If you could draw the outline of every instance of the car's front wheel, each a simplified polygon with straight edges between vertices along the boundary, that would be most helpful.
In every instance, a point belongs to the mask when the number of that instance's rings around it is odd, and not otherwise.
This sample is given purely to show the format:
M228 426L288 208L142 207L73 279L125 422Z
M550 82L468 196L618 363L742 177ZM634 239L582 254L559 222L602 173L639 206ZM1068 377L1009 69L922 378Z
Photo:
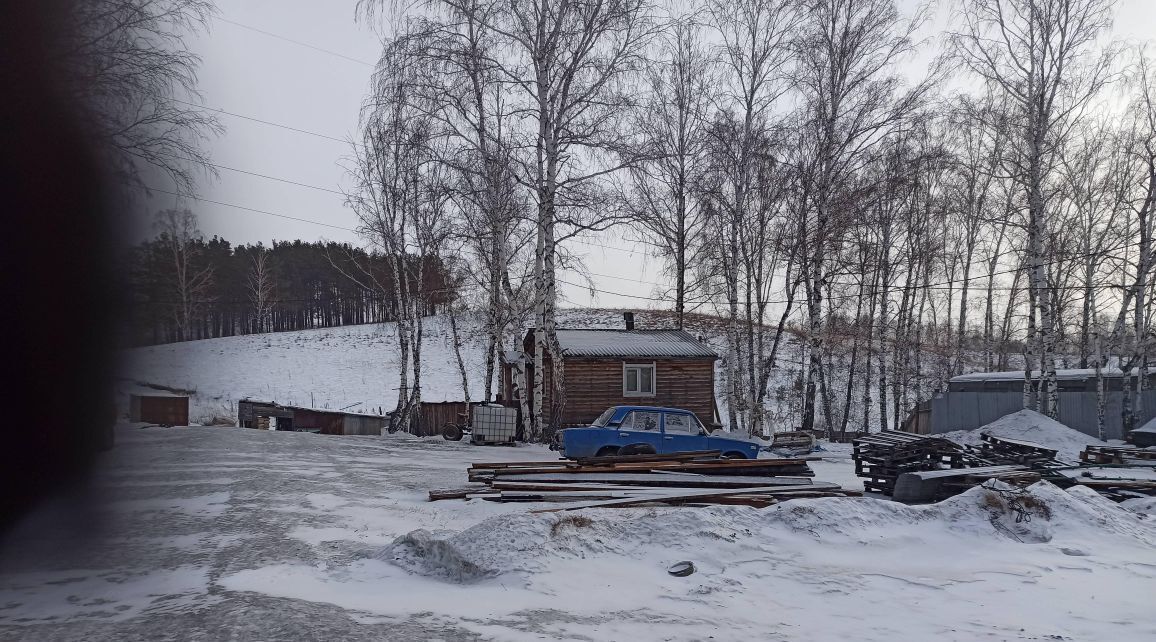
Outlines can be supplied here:
M619 448L615 446L605 446L597 451L595 457L603 457L614 456L619 454Z
M729 451L722 454L722 458L727 459L747 459L746 454L738 451Z

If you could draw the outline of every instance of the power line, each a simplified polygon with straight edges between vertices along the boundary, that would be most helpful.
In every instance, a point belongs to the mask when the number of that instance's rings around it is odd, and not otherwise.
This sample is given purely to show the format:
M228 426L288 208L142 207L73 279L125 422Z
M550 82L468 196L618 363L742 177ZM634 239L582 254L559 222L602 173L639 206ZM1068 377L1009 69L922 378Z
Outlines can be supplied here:
M283 36L222 17L216 18L223 22L227 23L277 39L320 52L324 53L356 63L370 67L375 67L374 64L337 52Z
M266 179L333 194L344 197L347 195L342 192L319 186L308 184L293 180L259 173L214 163L207 161L200 161L193 159L176 156L172 157L190 162L199 163L215 168Z
M670 298L662 298L637 295L589 287L559 279L555 276L555 281L568 285L603 294L650 301L663 302L670 302ZM1138 241L1095 252L1045 262L1046 266L1062 261L1077 258L1088 258L1103 255L1142 243ZM827 300L847 300L865 296L875 296L882 293L882 289L866 292L826 297ZM917 286L916 289L932 289L950 284L963 282L963 278L921 286ZM763 301L767 305L777 305L805 301L805 294L790 300L779 300ZM694 305L719 302L710 298L706 299L686 302ZM1017 268L1000 272L992 273L993 277L1017 272L1024 268ZM899 292L902 288L888 288L887 292ZM653 282L651 285L662 285Z
M228 115L234 117L259 123L287 130L350 145L351 141L332 136L255 117L241 114L223 109L200 105L190 102L172 98L172 101L199 109Z
M225 202L206 198L191 194L182 193L143 185L138 185L137 187L146 191L151 191L223 206L250 212L257 213L300 222L309 223L321 226L357 233L356 229L326 223L314 220L302 218Z

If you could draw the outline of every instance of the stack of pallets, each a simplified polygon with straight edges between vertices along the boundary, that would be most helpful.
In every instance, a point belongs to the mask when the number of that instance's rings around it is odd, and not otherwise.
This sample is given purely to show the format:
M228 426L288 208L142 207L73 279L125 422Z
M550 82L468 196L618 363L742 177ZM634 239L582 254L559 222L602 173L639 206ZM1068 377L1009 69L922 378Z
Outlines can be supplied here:
M852 441L856 475L864 478L865 490L891 495L899 475L909 472L964 468L989 464L955 443L939 438L898 431L885 431L860 437Z
M970 447L966 449L976 457L994 465L1021 465L1036 470L1042 470L1067 467L1071 465L1057 459L1057 450L1048 448L1039 444L1005 437L998 437L984 432L981 437L983 443L977 448Z
M595 507L621 507L648 504L684 505L731 504L765 507L787 499L857 495L832 483L813 481L813 472L805 461L793 459L765 459L745 460L721 459L717 450L663 455L634 455L551 461L474 463L468 470L469 481L485 485L447 491L430 491L430 500L451 499L478 499L501 502L564 502L566 507L541 509L547 511Z

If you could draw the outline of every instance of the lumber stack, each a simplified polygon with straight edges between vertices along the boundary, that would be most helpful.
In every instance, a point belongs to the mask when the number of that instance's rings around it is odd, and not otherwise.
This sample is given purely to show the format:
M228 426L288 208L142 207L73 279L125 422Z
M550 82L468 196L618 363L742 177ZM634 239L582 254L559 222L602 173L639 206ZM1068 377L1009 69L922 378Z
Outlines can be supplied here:
M473 463L468 470L468 480L479 485L464 489L430 491L429 500L454 499L477 499L500 502L548 502L564 504L535 512L598 507L624 507L652 504L689 506L713 504L732 504L763 507L788 499L858 495L831 483L813 481L813 472L805 461L794 459L765 459L747 460L721 459L717 450L665 455L631 455L555 461Z

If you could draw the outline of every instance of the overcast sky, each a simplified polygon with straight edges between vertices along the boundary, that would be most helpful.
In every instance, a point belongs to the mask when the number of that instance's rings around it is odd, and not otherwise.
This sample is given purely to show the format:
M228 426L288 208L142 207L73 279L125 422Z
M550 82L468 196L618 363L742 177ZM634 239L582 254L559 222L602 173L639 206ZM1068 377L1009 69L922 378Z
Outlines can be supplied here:
M346 140L355 133L359 107L380 49L379 37L368 25L354 21L355 0L217 0L219 14L208 33L191 43L203 60L199 76L204 105L237 115L219 114L226 131L209 145L214 164L322 188L331 192L285 183L221 168L217 180L202 182L198 195L225 204L182 201L198 213L205 235L219 235L237 244L297 239L360 242L354 232L355 218L338 193L345 178L341 163L348 154ZM573 243L570 249L584 255L595 287L604 291L593 295L578 286L559 285L564 305L612 307L669 307L652 301L608 294L614 292L650 297L660 281L660 263L624 237L628 231L607 232L592 241L607 247ZM1156 0L1119 0L1115 35L1131 40L1156 40ZM174 205L174 197L157 194L147 204L153 210ZM329 227L236 208L231 205L325 223ZM322 135L310 135L250 120L263 120ZM941 7L939 17L928 31L938 31L948 11ZM561 273L559 279L576 283L581 279L574 273ZM933 41L921 59L928 59L937 45ZM900 0L901 7L910 10L915 0Z

